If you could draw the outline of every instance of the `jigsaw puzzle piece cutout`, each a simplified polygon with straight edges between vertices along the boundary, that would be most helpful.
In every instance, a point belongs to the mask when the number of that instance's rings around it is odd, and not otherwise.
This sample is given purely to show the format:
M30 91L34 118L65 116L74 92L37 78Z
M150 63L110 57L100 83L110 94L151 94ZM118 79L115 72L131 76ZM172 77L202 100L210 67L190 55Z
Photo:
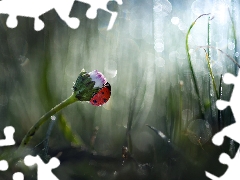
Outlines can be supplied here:
M79 26L80 22L77 18L73 18L69 17L70 12L72 8L74 1L75 0L60 0L62 1L54 0L3 0L1 1L0 2L0 14L9 14L9 16L6 23L8 27L13 28L15 28L18 24L17 16L20 16L34 18L34 28L37 32L38 31L42 30L44 27L44 23L39 17L48 11L49 11L54 8L62 20L66 22L67 25L74 29L75 29Z
M222 145L222 144L224 140L224 136L226 136L240 144L240 123L234 123L230 125L221 130L221 131L213 136L212 141L214 144L219 146Z
M226 73L223 77L224 84L225 83L230 84L234 84L232 95L229 102L221 100L218 100L216 103L217 108L221 110L225 109L228 106L230 106L236 122L226 127L221 131L214 136L213 137L212 139L213 143L219 146L223 143L223 139L225 135L226 136L232 139L240 144L240 130L239 132L240 126L240 113L239 109L240 95L240 74L236 77L229 73Z
M77 0L77 1L85 3L90 5L91 7L87 10L86 15L89 19L93 19L96 18L97 14L97 10L100 9L101 9L111 14L111 16L109 24L107 30L108 30L112 29L113 25L115 22L118 14L117 12L113 12L109 10L108 11L107 5L110 0L97 0L99 1L93 0ZM122 0L114 0L120 5L122 4Z
M234 84L233 91L229 102L221 100L219 100L216 102L216 106L221 110L225 109L228 106L232 107L231 108L237 124L239 120L240 122L240 113L239 109L240 95L240 76L240 72L237 77L236 77L229 73L225 73L227 74L224 74L223 79L224 83L229 84Z
M15 144L15 141L13 137L15 130L12 126L8 126L4 128L4 131L5 139L1 139L0 142L0 147L3 146L10 146Z
M8 168L8 162L5 160L1 160L0 163L0 171L6 171Z
M18 172L14 173L12 177L13 179L14 180L24 180L24 176L21 172Z
M240 149L238 149L236 154L234 158L232 160L226 153L222 153L219 158L220 163L228 165L228 169L225 174L224 173L221 177L217 177L206 171L206 173L205 171L207 177L213 180L227 180L232 179L230 180L235 180L239 179L240 175L239 167L240 161ZM233 173L235 176L237 171L238 175L234 177L233 178Z
M65 21L65 22L69 27L73 29L77 29L78 28L80 24L80 20L78 18L74 17L69 17L71 11L75 0L64 0L60 1L58 0L54 0L58 2L55 5L55 9L60 18ZM64 10L63 8L64 6Z
M49 162L46 164L43 162L41 158L37 155L36 157L29 155L24 158L24 162L27 166L31 166L35 164L37 164L38 167L37 172L38 180L44 180L49 179L54 180L58 180L58 178L53 174L51 170L58 167L60 165L60 161L56 158L55 157L51 158Z

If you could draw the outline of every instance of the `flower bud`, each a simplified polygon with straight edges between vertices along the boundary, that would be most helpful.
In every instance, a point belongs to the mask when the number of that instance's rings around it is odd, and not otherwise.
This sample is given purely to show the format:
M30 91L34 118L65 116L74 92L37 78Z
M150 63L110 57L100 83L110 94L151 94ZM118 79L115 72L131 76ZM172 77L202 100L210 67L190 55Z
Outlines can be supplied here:
M99 72L96 70L93 71L88 73L83 69L80 73L73 87L73 91L75 95L76 98L80 101L90 101L93 95L99 91L99 89L103 87L105 83L107 83L106 79L103 74Z

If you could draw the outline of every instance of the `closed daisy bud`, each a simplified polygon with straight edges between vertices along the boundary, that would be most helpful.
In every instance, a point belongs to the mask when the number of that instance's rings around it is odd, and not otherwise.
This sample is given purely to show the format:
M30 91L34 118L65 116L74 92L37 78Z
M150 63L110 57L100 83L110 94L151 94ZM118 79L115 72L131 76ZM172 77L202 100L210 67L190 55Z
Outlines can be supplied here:
M95 94L107 83L106 79L103 74L95 70L91 72L85 72L84 68L80 73L77 79L75 85L74 83L73 89L75 96L79 101L90 101L93 95Z

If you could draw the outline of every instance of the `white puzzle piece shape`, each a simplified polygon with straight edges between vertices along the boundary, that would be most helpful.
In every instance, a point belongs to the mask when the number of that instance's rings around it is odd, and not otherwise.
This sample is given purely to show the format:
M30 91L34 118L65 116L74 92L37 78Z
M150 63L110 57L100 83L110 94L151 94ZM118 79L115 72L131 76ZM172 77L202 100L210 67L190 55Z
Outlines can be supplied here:
M8 168L8 162L5 160L1 160L0 163L0 171L6 171Z
M240 72L237 77L233 76L232 74L226 73L223 78L224 82L227 84L234 84L234 86L232 94L229 102L221 100L218 100L216 103L217 108L221 110L225 109L228 106L230 106L236 122L228 126L223 129L218 133L213 136L212 140L214 144L219 146L223 144L224 138L226 136L240 144L240 109L239 111L240 103ZM211 178L213 180L219 180L240 179L240 172L238 167L240 166L240 148L233 159L232 160L227 154L223 153L220 155L219 160L222 164L227 164L228 168L226 172L221 177L217 177L208 172L205 172L207 177Z
M18 23L17 16L20 16L34 18L34 28L37 32L44 28L44 22L39 19L40 16L53 9L55 9L60 18L65 21L67 25L73 29L79 28L80 20L73 17L69 17L71 10L75 0L2 0L0 3L0 14L9 14L9 16L6 23L8 27L13 28L17 27ZM85 15L90 19L94 19L97 15L97 9L101 9L110 13L111 17L108 27L108 31L112 28L115 21L117 17L117 12L112 12L107 9L107 3L111 0L76 0L88 4L91 6ZM122 0L115 0L120 5L122 4Z
M12 28L16 27L18 23L17 18L17 16L20 16L34 18L34 28L36 31L40 31L44 28L44 24L42 20L39 19L39 15L40 16L49 11L52 9L55 9L61 19L66 22L67 25L72 28L75 29L79 26L80 22L77 18L70 18L69 15L73 5L74 1L75 0L3 0L1 1L0 2L0 14L9 14L9 16L6 23L8 27Z
M51 170L58 167L60 165L60 161L56 158L55 157L51 158L49 162L46 165L38 155L34 157L35 156L27 155L24 159L24 163L28 166L33 166L31 165L37 164L38 168L37 170L37 174L38 180L58 180L58 178L53 174Z
M94 0L76 0L87 4L89 4L91 6L86 13L86 15L89 19L93 19L96 18L97 14L97 10L100 9L104 10L105 11L110 13L111 15L110 21L107 29L108 30L112 29L113 25L115 22L118 14L117 12L113 12L107 9L107 5L110 0L96 0L98 1ZM114 0L120 5L122 4L122 0Z
M8 126L4 128L4 131L5 139L1 139L0 142L0 147L3 146L10 146L15 144L15 139L14 141L13 137L15 130L12 126Z

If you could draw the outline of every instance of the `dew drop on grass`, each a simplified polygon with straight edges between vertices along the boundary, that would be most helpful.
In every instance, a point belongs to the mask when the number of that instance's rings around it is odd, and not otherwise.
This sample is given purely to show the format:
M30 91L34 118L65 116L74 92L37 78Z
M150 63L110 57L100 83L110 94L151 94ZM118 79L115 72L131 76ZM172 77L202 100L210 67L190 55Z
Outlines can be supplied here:
M52 121L56 120L56 116L51 116L51 120L54 120Z
M206 120L200 119L196 119L198 120L191 121L188 126L187 130L187 134L190 141L195 144L198 145L202 146L204 144L212 137L212 131L211 126Z

